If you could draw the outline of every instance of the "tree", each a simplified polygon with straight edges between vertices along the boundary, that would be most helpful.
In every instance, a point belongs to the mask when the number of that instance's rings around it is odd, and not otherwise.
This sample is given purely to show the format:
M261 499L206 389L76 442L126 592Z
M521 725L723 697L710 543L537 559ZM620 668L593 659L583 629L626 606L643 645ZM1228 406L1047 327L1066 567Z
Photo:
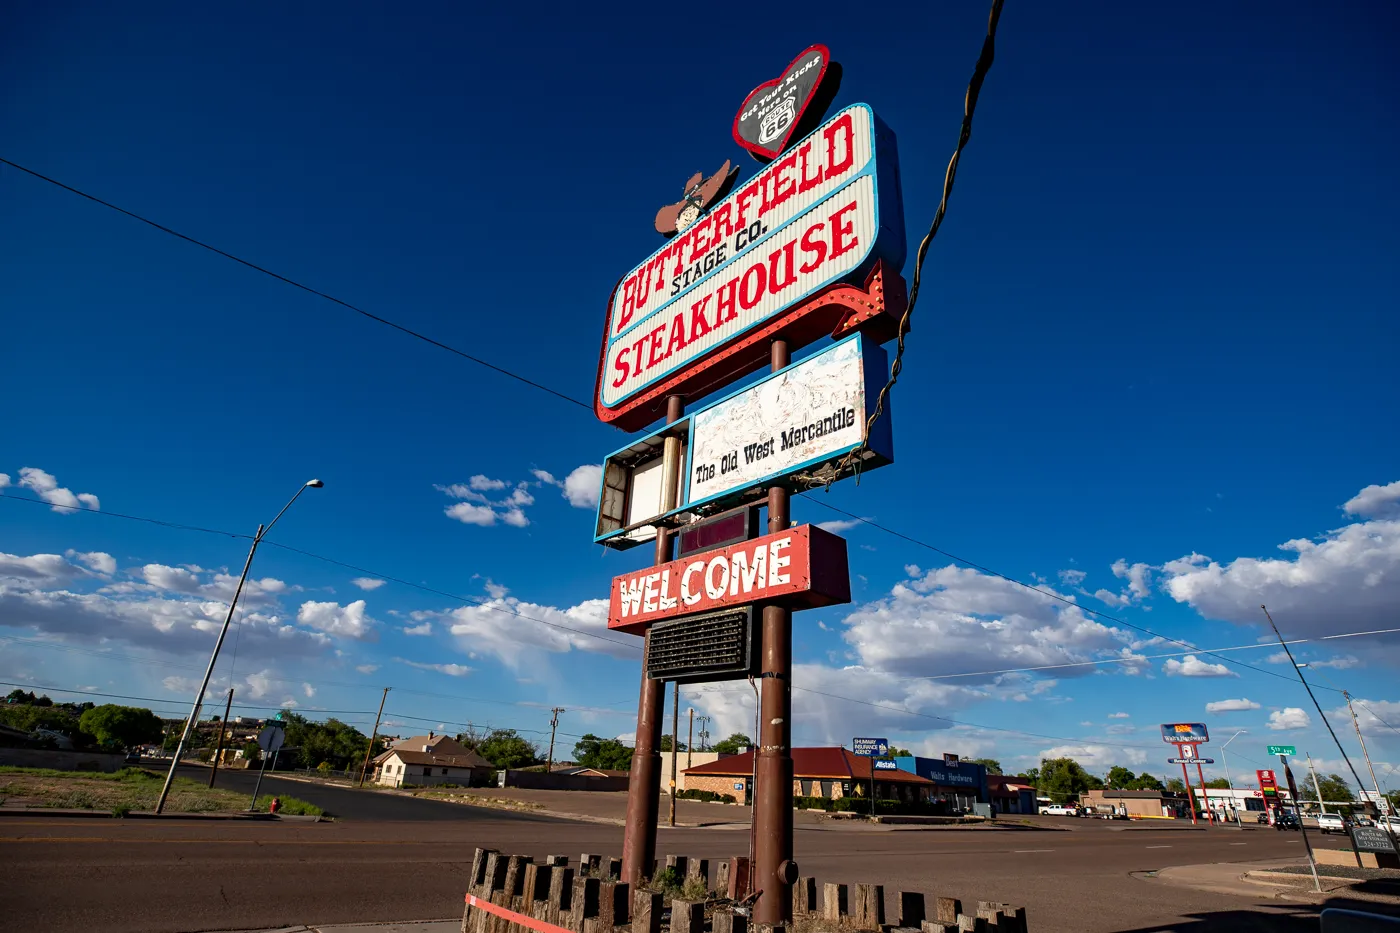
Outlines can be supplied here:
M753 740L747 735L736 732L711 746L713 751L724 754L736 754L742 752L746 748L754 746Z
M573 756L579 766L605 770L629 770L632 761L633 749L626 746L616 739L605 739L590 733L584 735L574 747Z
M499 769L516 769L532 766L542 761L535 746L521 736L514 729L497 729L489 733L477 746L475 750Z
M163 724L149 709L111 704L107 704L84 711L79 720L79 726L82 731L93 736L97 743L110 748L128 749L140 745L162 741Z
M254 741L248 741L243 747L243 758L250 762L255 762L260 760L261 756L261 747Z
M1207 781L1205 785L1207 789L1230 789L1230 784L1225 778L1216 778Z
M1322 791L1324 801L1328 803L1350 803L1357 800L1349 785L1341 775L1335 773L1325 776L1318 776L1318 782ZM1317 793L1311 780L1298 782L1300 797L1305 800L1317 801Z
M1182 779L1173 777L1166 782L1165 790L1176 793L1186 793L1186 785Z
M1005 773L999 760L990 758L975 758L968 761L972 764L984 766L989 775L1002 775Z
M281 715L285 731L284 744L288 751L282 754L283 759L294 749L299 749L300 763L305 767L313 767L323 761L329 762L337 770L347 770L363 761L370 739L357 729L334 718L328 719L323 723L314 722L299 714L285 710Z
M1147 772L1142 772L1138 777L1128 783L1124 789L1135 790L1150 790L1161 791L1165 789L1160 779L1153 775Z
M891 757L912 757L912 752L907 749L892 747L887 754Z
M1103 784L1102 780L1084 770L1077 762L1070 758L1042 759L1037 786L1040 792L1049 797L1056 803L1062 803L1086 790L1101 788Z
M1127 789L1136 779L1134 772L1127 768L1120 766L1113 766L1108 772L1106 778L1107 786L1113 789Z
M660 752L670 753L672 746L672 737L669 735L663 735L661 739ZM678 751L687 751L687 744L682 741L677 748Z

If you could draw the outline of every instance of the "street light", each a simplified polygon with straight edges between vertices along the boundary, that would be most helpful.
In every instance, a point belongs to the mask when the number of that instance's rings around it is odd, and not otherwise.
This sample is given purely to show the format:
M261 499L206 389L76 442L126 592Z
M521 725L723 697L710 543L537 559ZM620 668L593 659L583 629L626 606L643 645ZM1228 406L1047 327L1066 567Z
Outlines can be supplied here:
M1228 740L1221 746L1222 760L1226 771L1227 785L1230 795L1232 809L1234 809L1236 818L1237 828L1243 829L1239 815L1239 809L1233 795L1233 787L1228 766L1228 759L1225 750L1231 742L1241 734L1245 734L1248 730L1239 730Z
M242 589L246 581L255 552L262 539L307 488L321 488L325 485L321 480L313 478L302 485L288 502L266 526L260 524L255 535L243 569L213 650L209 663L173 756L171 765L155 809L157 815L161 814L173 782L180 758L188 740L195 727L204 694L207 688L222 645L230 625Z

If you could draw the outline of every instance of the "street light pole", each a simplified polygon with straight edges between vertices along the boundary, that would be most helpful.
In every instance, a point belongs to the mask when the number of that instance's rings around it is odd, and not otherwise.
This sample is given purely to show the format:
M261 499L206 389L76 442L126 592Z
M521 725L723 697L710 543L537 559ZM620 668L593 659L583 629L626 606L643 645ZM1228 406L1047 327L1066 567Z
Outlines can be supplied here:
M1228 758L1226 754L1226 749L1230 743L1241 734L1245 734L1248 730L1239 730L1228 740L1221 747L1221 752L1227 779L1227 786L1229 790L1231 801L1231 805L1235 812L1237 828L1242 829L1242 825L1239 815L1239 808L1233 795L1233 786L1228 765Z
M157 815L162 814L182 753L195 726L200 707L236 608L238 599L244 586L257 548L264 536L307 488L319 488L324 485L318 478L304 483L270 523L258 526L243 569L218 636L201 684L197 692L190 717L185 724L155 809Z

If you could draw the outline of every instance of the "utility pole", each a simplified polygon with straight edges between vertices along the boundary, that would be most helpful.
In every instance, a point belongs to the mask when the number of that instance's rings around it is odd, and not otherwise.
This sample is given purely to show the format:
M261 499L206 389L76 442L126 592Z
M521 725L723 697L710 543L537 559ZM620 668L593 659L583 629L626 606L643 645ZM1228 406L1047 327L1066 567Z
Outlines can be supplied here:
M548 756L547 773L551 773L553 765L555 741L559 715L567 711L565 708L552 708L551 733Z
M1367 749L1352 702L1352 697L1348 691L1344 690L1342 692L1347 702L1348 707L1368 768L1376 794L1376 801L1374 805L1379 815L1379 801L1381 797L1380 787L1375 775L1374 768ZM1364 801L1364 793L1361 793L1365 810Z
M1307 753L1307 758L1311 776L1318 799L1321 813L1327 813L1324 800L1310 754L1311 753Z
M688 710L689 721L688 730L687 755L687 771L692 767L693 757L693 743L695 710L691 706Z
M220 724L219 734L213 758L208 787L213 788L219 765L228 718L231 710L231 703L234 693L234 688L230 687L228 691L225 714Z
M1231 802L1230 806L1234 812L1237 829L1243 829L1239 814L1240 808L1234 797L1234 789L1228 765L1227 747L1239 734L1245 734L1248 730L1239 730L1221 746L1221 750Z
M673 682L673 718L670 781L669 825L673 827L676 825L676 809L678 742L679 686L679 682Z
M700 735L702 751L709 751L709 746L708 741L709 735L708 728L709 716L703 715L698 717L701 724Z
M380 723L385 703L390 687L384 687L380 703L372 733L367 749L358 785L359 788L362 788L366 779L368 765L372 754L373 745L377 737L377 730Z

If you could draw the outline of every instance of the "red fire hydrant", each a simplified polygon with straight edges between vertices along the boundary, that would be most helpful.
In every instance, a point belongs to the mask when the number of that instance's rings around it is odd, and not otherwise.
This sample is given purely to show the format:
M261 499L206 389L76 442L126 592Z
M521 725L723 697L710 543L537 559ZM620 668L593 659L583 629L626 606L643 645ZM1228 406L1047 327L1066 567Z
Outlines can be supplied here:
M280 808L280 798L274 796L269 806L269 813L276 813Z

